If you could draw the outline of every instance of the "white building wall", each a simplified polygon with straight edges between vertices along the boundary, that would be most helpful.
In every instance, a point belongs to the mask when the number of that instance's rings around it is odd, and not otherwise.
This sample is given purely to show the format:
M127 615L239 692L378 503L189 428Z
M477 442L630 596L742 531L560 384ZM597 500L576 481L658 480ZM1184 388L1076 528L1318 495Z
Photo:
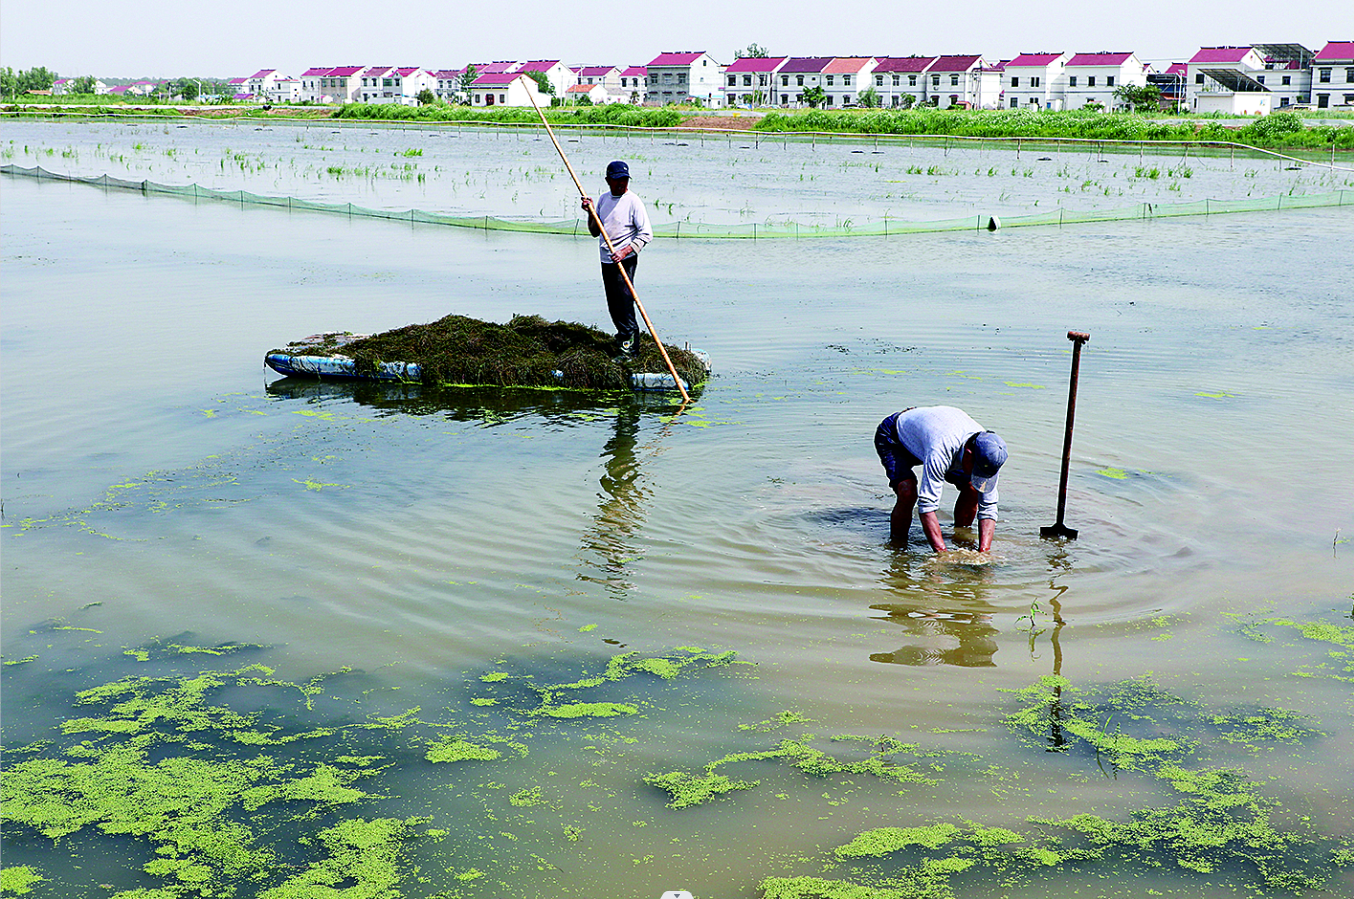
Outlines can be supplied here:
M1330 108L1354 106L1354 60L1322 60L1314 62L1311 72L1311 104L1317 108Z

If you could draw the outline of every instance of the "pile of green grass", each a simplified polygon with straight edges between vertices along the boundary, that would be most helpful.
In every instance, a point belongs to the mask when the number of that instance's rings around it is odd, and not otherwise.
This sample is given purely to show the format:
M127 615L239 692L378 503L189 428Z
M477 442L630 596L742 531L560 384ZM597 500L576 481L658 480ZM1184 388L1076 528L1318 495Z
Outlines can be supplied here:
M578 389L629 389L631 372L667 372L667 367L652 339L642 334L637 355L633 360L613 361L616 348L614 336L582 324L558 321L549 322L537 315L515 316L505 325L454 314L430 323L411 325L340 344L332 341L321 345L292 344L283 352L312 355L345 355L355 360L359 372L370 372L381 362L419 363L422 383L432 385L488 385L508 387L558 387ZM667 354L689 387L704 381L708 375L701 358L690 352L666 345Z

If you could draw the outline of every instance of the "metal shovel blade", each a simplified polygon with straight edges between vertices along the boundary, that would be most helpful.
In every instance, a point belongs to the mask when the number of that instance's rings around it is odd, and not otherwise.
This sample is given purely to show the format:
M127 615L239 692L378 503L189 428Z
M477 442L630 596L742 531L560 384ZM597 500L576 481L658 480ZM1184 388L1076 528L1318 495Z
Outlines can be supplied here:
M1062 538L1073 540L1077 538L1078 534L1078 530L1067 527L1061 523L1058 523L1053 525L1040 528L1040 538Z

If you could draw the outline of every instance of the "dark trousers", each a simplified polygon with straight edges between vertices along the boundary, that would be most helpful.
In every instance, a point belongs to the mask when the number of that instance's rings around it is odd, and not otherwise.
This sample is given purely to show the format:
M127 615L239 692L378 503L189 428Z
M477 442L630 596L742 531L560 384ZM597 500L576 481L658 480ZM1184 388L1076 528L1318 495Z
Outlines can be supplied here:
M634 298L621 276L620 270L622 266L633 285L638 259L637 253L624 258L621 263L601 263L601 271L609 312L620 341L635 338L639 332L636 320Z

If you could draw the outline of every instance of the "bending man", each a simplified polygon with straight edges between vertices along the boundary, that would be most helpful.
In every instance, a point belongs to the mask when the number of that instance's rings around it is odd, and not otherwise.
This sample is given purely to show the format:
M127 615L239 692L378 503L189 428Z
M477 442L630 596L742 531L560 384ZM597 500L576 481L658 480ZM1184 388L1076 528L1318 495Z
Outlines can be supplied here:
M609 311L617 332L617 350L620 357L634 357L637 351L638 327L636 323L634 297L621 275L622 266L633 285L639 252L653 237L652 228L643 202L629 188L629 166L623 161L612 161L606 169L606 181L610 190L595 201L596 215L588 214L589 233L599 238L602 275ZM583 210L589 211L595 204L591 198L584 196L581 201ZM610 249L597 224L599 218L615 252Z
M875 446L897 500L891 515L891 536L895 542L906 545L914 504L918 507L924 534L935 552L947 551L936 514L943 483L947 481L961 490L954 509L954 522L957 527L969 527L978 516L979 552L989 552L994 534L998 500L997 473L1007 458L1006 444L997 434L987 431L962 410L945 406L909 408L883 419L876 431ZM923 466L920 482L912 468Z

